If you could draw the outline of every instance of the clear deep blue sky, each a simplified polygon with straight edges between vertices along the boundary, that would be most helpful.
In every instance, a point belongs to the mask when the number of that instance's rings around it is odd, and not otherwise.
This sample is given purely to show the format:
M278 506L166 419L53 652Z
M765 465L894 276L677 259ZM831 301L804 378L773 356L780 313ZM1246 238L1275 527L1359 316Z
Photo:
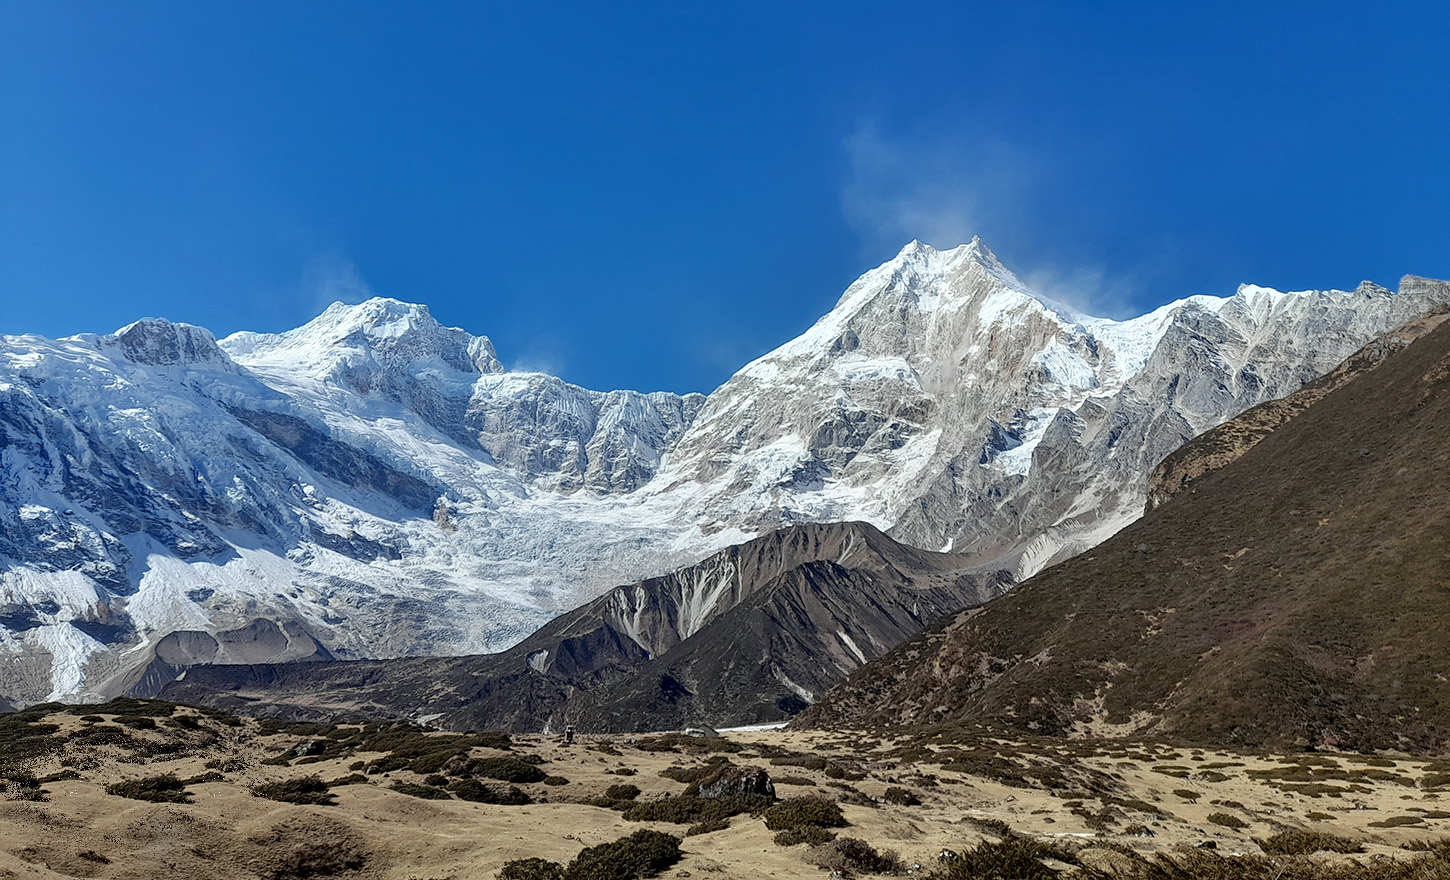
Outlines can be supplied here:
M217 331L286 329L304 322L330 300L376 294L427 303L442 322L491 336L507 365L549 369L586 386L708 391L749 359L796 335L830 307L849 282L915 237L945 248L979 233L1008 265L1052 293L1118 317L1193 293L1231 293L1240 281L1286 288L1351 287L1365 278L1393 287L1403 273L1450 277L1450 20L1443 3L677 3L69 2L6 0L0 13L0 333L106 332L147 314L200 324Z

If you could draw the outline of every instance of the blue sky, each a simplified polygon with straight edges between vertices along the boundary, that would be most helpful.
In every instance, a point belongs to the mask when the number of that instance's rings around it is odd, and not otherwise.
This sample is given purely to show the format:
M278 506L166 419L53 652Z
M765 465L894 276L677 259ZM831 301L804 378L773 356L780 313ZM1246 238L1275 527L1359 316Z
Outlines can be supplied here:
M946 248L979 233L1019 275L1090 310L1121 317L1191 293L1230 293L1240 281L1286 288L1351 287L1366 278L1392 287L1405 272L1450 278L1450 12L1429 3L1020 3L526 4L9 1L0 7L0 333L107 331L147 314L205 325L218 333L296 327L332 300L378 294L427 303L442 322L491 336L508 365L548 369L589 387L709 391L747 360L803 331L860 272L888 259L912 237Z

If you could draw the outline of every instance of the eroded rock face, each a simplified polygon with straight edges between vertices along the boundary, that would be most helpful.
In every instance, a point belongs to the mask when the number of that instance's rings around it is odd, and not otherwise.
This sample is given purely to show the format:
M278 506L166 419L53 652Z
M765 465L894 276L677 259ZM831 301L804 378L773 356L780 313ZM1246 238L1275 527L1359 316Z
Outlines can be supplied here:
M0 605L6 625L0 636L0 694L20 702L100 692L127 678L146 646L174 631L230 632L260 618L300 626L336 657L495 651L513 644L553 616L614 587L689 565L720 549L789 524L864 520L915 546L963 554L983 569L1023 577L1107 537L1142 512L1150 469L1188 438L1256 404L1293 391L1381 332L1450 299L1445 283L1406 277L1398 294L1366 284L1355 291L1285 293L1247 286L1230 298L1193 297L1124 323L1082 316L1031 292L978 241L947 252L914 243L851 286L834 309L800 337L748 365L709 396L587 390L548 375L505 371L489 339L439 325L425 307L383 299L332 307L307 325L283 334L238 333L219 342L203 329L148 318L107 337L4 337L0 344Z
M698 795L705 798L760 797L775 798L776 794L774 785L767 771L758 767L745 767L722 764L719 770L699 780L692 786Z

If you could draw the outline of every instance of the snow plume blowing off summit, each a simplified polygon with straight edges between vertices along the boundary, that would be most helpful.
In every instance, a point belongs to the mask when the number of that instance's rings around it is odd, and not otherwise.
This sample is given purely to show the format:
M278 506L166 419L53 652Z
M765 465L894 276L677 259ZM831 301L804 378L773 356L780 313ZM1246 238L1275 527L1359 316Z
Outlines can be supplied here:
M489 339L439 325L424 306L377 298L331 306L307 325L282 334L239 333L217 342L205 329L147 319L109 336L0 336L0 652L0 697L13 703L151 692L194 663L478 653L506 648L561 611L614 587L698 561L711 552L792 523L864 520L917 547L958 553L982 570L1024 577L1110 536L1141 513L1151 468L1193 435L1322 374L1374 336L1450 299L1450 285L1407 276L1396 293L1366 283L1353 291L1281 292L1247 285L1230 297L1190 297L1125 322L1090 317L1034 292L976 240L943 252L915 242L853 283L832 311L796 339L748 364L709 396L586 390L543 372L505 371Z

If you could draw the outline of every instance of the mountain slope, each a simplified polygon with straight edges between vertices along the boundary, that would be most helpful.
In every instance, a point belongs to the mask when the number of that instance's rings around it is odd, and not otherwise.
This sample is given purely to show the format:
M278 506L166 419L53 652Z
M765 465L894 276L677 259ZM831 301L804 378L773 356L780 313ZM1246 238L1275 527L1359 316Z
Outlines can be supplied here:
M430 719L446 726L532 731L574 723L586 730L628 731L666 729L691 721L722 725L789 718L850 671L894 646L932 619L1001 593L1011 579L962 570L959 558L906 548L867 524L803 525L774 532L671 574L622 587L555 619L518 645L499 654L471 657L258 666L198 666L161 692L168 698L255 711L257 699L267 711L293 715L357 710Z
M1056 734L1152 732L1204 743L1438 750L1450 742L1450 646L1441 623L1450 617L1450 360L1450 324L1443 315L1422 324L1383 357L1372 351L1350 361L1351 377L1328 376L1308 401L1222 468L1204 470L1147 516L1092 551L1046 571L1002 598L958 616L859 671L810 710L801 723L812 725L978 721ZM1245 433L1255 432L1258 414L1249 413ZM1211 454L1222 437L1200 441ZM1197 441L1180 455L1192 459Z
M218 342L206 330L149 318L108 336L0 337L0 656L0 694L14 702L113 695L164 673L159 644L175 631L220 636L268 624L287 637L249 642L246 657L279 660L323 654L341 659L489 652L510 646L557 614L624 584L690 565L721 549L795 523L863 520L916 547L950 550L983 569L1023 577L1098 542L1141 514L1151 468L1188 438L1260 402L1292 392L1385 329L1450 299L1450 285L1406 277L1398 294L1367 284L1354 291L1285 293L1247 286L1231 297L1192 297L1123 323L1079 315L1032 292L978 240L945 252L916 243L851 285L833 310L800 337L748 365L709 396L587 390L546 374L505 371L489 339L439 325L424 307L386 299L332 307L307 325L282 334L239 333ZM186 661L214 650L204 639L176 656Z

